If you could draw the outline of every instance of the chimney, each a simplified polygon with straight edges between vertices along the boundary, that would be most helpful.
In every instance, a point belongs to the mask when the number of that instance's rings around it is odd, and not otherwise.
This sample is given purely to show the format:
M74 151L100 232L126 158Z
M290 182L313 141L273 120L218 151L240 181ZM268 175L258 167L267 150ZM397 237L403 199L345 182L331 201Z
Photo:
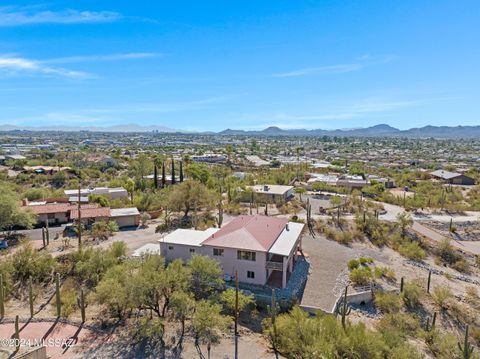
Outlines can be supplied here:
M286 223L285 228L286 231L289 231L289 223Z
M264 190L265 192L269 191L269 186L268 185L264 185Z

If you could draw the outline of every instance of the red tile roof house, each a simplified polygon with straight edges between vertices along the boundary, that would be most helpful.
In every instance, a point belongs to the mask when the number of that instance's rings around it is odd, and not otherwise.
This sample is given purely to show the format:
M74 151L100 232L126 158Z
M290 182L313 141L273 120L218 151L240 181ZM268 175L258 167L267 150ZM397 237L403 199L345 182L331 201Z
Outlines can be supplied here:
M44 225L47 220L50 225L63 224L78 219L78 205L63 202L53 203L49 203L44 201L40 202L29 202L24 199L23 204L24 208L27 208L37 215L37 221L39 225ZM107 220L115 220L120 228L127 227L138 227L140 220L140 214L137 208L129 208L111 209L108 207L101 207L97 204L81 204L81 215L82 221L91 223L100 220L109 221Z
M37 220L38 224L44 224L47 220L49 224L63 224L69 222L71 218L71 211L77 207L69 203L59 202L51 203L43 201L44 202L29 202L25 199L23 202L23 207L30 209L33 213L37 215ZM87 205L82 205L82 212L89 209L98 207L98 204L91 204Z
M239 282L285 288L301 248L301 235L304 225L300 223L290 222L286 219L257 215L255 216L239 216L220 229L212 228L203 231L188 229L178 229L159 240L161 253L168 262L178 258L187 261L194 253L208 256L219 261L223 269L224 275L234 277L237 271Z

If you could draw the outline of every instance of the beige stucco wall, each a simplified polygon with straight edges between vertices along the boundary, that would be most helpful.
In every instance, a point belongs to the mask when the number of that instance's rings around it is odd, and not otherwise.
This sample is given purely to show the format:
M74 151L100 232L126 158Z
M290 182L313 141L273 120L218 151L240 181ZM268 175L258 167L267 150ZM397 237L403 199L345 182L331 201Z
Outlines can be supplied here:
M139 215L130 215L132 216L127 216L113 217L112 220L116 221L117 225L118 223L119 228L126 227L130 227L137 226L139 225L140 217Z
M54 224L58 223L60 224L67 223L69 219L67 215L68 214L61 212L63 213L55 213L53 217L55 218L48 218L47 214L41 214L37 216L37 222L41 225L46 224L44 223L48 220L49 224Z
M238 273L238 278L240 282L262 285L265 285L267 279L265 266L266 260L266 253L262 252L256 252L256 261L240 260L237 259L237 249L224 248L224 256L213 256L213 247L207 246L198 247L175 244L171 244L160 242L160 248L161 254L167 261L171 261L175 259L179 258L186 262L190 259L193 254L199 254L207 256L218 261L223 269L223 273L234 277L236 270ZM247 278L247 271L251 271L255 272L255 278ZM173 246L173 249L169 250L168 246ZM190 249L195 249L194 253L190 252Z

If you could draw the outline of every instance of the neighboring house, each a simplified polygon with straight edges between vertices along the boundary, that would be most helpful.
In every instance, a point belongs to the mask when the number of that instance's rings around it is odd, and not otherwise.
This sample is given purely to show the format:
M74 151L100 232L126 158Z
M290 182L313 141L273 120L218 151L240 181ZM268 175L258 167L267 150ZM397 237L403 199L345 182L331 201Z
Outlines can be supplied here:
M369 175L368 174L367 179L370 184L373 182L382 183L386 189L393 188L395 188L396 187L395 182L393 179L381 177L376 175Z
M50 202L46 201L29 202L28 200L23 200L23 208L29 209L37 215L37 223L42 226L47 220L50 225L60 224L64 224L78 219L78 204L67 203L65 199L58 199L58 202L52 202L54 199ZM138 227L140 220L140 214L137 208L129 208L111 209L108 207L101 207L97 204L81 204L81 217L83 222L92 223L96 221L102 220L106 221L113 220L118 224L119 228L130 227Z
M266 166L270 166L270 162L267 161L263 159L256 155L248 155L244 157L246 158L245 159L254 166L259 167Z
M5 154L5 159L8 160L23 160L28 159L25 156L17 154L7 154L6 156Z
M247 174L246 172L235 172L231 175L234 177L240 180L244 180L246 178Z
M81 219L88 223L92 223L98 221L115 221L119 228L132 227L138 227L140 220L140 214L137 208L129 208L111 209L107 207L88 208L84 209L82 205L81 214ZM76 208L71 210L70 217L72 221L78 219L78 211Z
M271 203L281 201L286 201L294 196L294 187L285 185L256 185L248 187L255 192L255 200L258 202L266 202ZM251 200L248 197L247 200Z
M337 184L338 179L339 179L337 175L333 174L312 173L310 173L305 177L309 177L307 181L307 184L310 188L314 183L318 182L328 184L326 185L336 186Z
M111 188L103 187L96 187L94 188L90 188L80 189L80 197L87 197L87 199L89 195L105 195L112 199L116 199L127 198L128 194L127 190L122 187ZM67 197L71 200L78 202L78 188L73 190L65 190L64 192Z
M225 162L228 160L227 156L222 154L217 154L209 153L211 154L197 155L193 155L191 156L191 160L195 162L214 163L218 163Z
M201 254L217 260L221 265L225 277L232 278L237 273L240 282L258 285L266 285L285 288L301 249L301 235L304 225L300 223L290 222L286 219L257 215L255 216L239 216L221 228L212 228L202 231L187 229L178 229L159 240L161 253L168 262L179 258L187 262L193 254Z
M92 223L98 221L108 221L110 217L110 208L106 207L86 208L81 207L81 222ZM70 219L74 221L74 220L78 220L79 216L78 213L78 209L73 208L70 213Z
M339 178L337 182L337 186L346 187L344 188L351 189L361 189L369 184L370 183L361 176L355 175L344 175Z
M171 185L172 183L172 175L168 174L166 174L165 177L165 184L167 185ZM161 186L162 182L162 177L161 172L158 176L157 174L157 182L158 186ZM142 177L145 179L152 180L153 180L154 176L154 174L153 174ZM175 183L180 183L180 177L179 175L175 175ZM185 176L184 179L185 180L186 180Z
M106 157L101 157L94 162L99 163L107 167L113 167L118 165L118 160L108 156Z
M110 209L110 219L116 221L119 227L119 228L130 227L138 227L140 223L140 213L137 208L133 207L134 208L126 208Z
M434 178L442 181L449 184L464 185L473 185L475 184L475 180L473 178L460 173L446 171L444 170L436 170L438 171L431 172L430 175Z
M33 213L37 215L37 223L41 225L48 221L51 225L68 223L71 219L71 211L78 207L69 203L63 202L49 202L45 201L29 202L25 199L23 202L23 208L30 209ZM89 205L82 205L82 210L88 210L99 206L95 204L91 204Z
M52 175L60 171L69 171L72 169L69 167L49 166L23 166L23 171L21 172L27 172L25 173L31 172L37 174L47 174Z

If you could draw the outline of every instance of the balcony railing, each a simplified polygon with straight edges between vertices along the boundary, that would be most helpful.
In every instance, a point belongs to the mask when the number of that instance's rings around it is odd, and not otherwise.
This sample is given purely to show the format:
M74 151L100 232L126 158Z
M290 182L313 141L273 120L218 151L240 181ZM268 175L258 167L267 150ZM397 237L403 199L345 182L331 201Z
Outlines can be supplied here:
M273 270L282 271L283 269L283 264L282 262L268 261L266 263L266 269Z

